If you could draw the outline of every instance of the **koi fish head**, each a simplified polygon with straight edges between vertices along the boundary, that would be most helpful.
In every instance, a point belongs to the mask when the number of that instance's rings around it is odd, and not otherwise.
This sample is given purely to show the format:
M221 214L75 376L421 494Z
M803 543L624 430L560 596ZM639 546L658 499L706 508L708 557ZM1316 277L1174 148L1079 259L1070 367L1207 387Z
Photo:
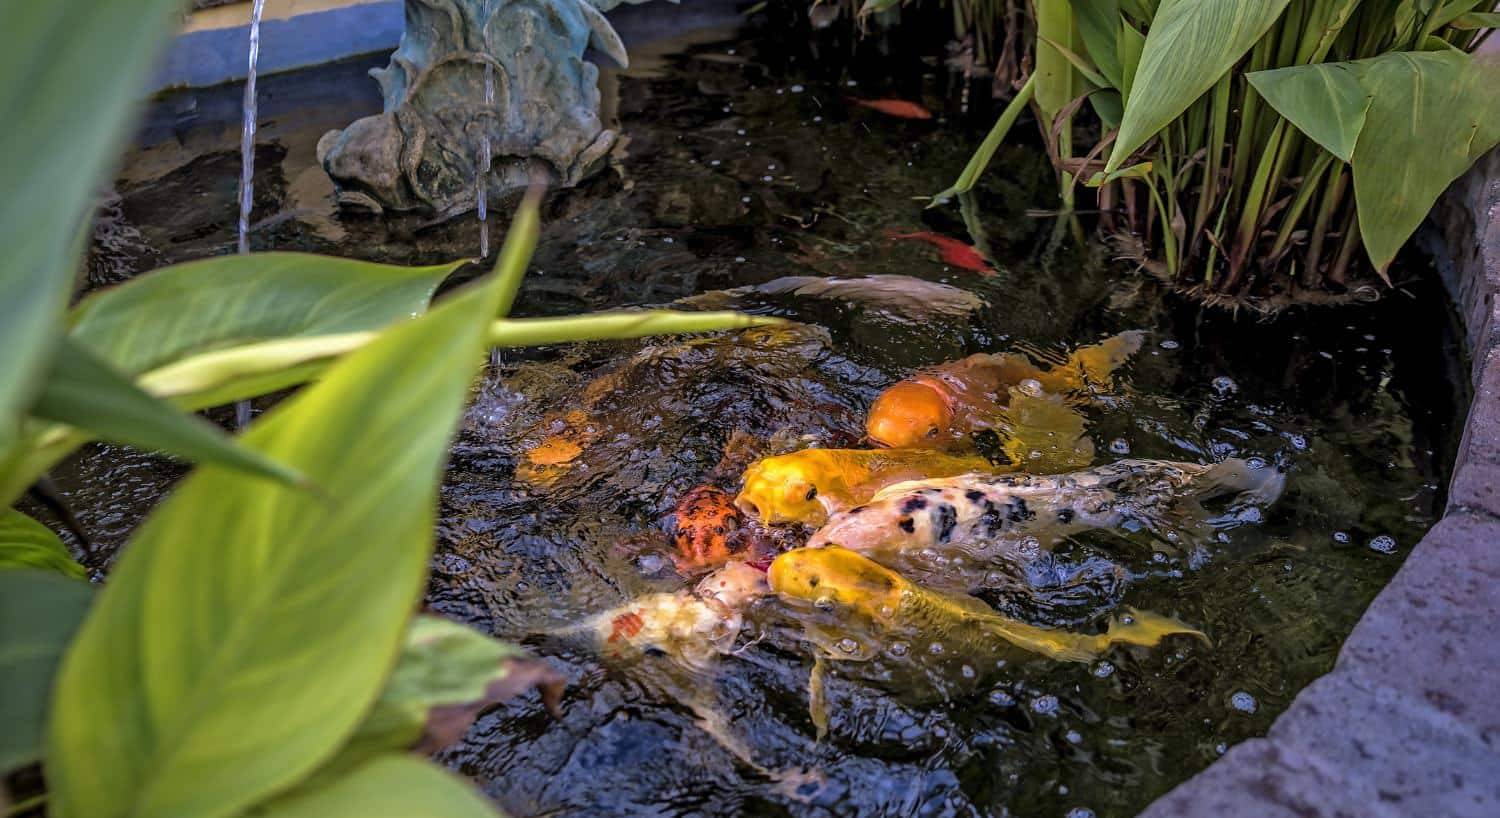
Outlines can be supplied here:
M876 619L888 619L895 610L904 581L892 571L859 554L837 546L820 548L801 548L786 552L773 561L768 572L768 580L773 591L786 600L806 602L822 608L833 607L862 613Z
M939 444L954 420L954 412L945 397L935 388L919 381L908 380L893 385L878 396L871 408L866 427L868 437L877 444L894 448L930 448Z
M742 489L735 499L735 505L744 513L768 525L795 523L819 525L827 519L827 510L819 498L820 492L819 480L823 477L824 467L812 453L815 449L784 455L764 458L756 462L744 473Z

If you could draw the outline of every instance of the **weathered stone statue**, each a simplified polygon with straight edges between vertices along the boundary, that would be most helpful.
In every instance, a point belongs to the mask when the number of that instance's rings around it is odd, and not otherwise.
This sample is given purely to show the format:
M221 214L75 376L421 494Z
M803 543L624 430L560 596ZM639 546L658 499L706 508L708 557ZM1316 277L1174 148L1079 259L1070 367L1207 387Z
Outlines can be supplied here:
M599 121L598 68L582 59L590 43L623 66L627 60L622 42L601 11L621 0L405 0L405 33L388 66L371 72L383 89L384 111L324 135L318 146L318 158L336 184L340 203L384 211L409 211L440 218L464 212L476 206L480 169L491 200L529 183L538 173L555 185L574 185L608 152L616 136Z

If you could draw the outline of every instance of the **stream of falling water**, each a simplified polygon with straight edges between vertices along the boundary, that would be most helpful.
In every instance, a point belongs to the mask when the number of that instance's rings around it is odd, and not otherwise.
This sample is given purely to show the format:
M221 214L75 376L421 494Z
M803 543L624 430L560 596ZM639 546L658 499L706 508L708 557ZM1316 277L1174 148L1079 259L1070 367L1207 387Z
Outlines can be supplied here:
M239 187L239 207L237 231L237 253L245 254L249 253L249 220L252 208L254 161L254 142L257 125L257 95L256 84L260 42L260 26L266 0L254 0L250 18L247 76L243 101L243 121L241 139L242 166ZM248 400L236 402L235 410L237 427L244 428L250 421L251 407Z
M493 112L495 89L494 66L487 61L485 65L484 94L485 116L483 120L483 130L480 140L479 160L477 164L475 183L476 187L476 206L480 229L480 258L487 258L489 254L489 231L487 221L488 175L492 157L489 119Z

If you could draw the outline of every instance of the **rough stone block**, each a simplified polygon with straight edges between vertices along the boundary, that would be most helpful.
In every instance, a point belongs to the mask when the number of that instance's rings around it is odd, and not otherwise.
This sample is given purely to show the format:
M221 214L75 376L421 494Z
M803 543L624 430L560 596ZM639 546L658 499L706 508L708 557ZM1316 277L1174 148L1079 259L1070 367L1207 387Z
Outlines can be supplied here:
M1447 818L1494 818L1500 811L1500 750L1481 737L1462 708L1456 713L1436 704L1428 697L1376 683L1345 670L1336 670L1307 688L1273 727L1269 739L1284 756L1302 759L1306 766L1301 782L1311 786L1320 778L1337 782L1329 799L1337 811L1363 815L1440 816Z
M1339 818L1389 818L1387 813L1350 806L1340 794L1341 785L1338 777L1330 778L1298 755L1284 750L1273 742L1263 739L1253 739L1233 747L1225 756L1201 773L1157 800L1141 813L1140 818Z
M1494 637L1500 615L1500 519L1455 512L1444 518L1415 548L1399 572L1374 601L1343 646L1335 668L1425 701L1444 714L1467 721L1500 752L1500 641Z

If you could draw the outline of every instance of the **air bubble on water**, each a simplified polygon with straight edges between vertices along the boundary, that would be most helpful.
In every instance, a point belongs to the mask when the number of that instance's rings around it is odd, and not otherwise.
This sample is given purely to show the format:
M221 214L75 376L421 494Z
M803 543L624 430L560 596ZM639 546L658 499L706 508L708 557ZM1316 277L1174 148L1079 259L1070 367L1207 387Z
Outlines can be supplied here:
M736 256L734 261L738 263L744 263L746 260L746 258L742 256Z
M1020 541L1019 545L1020 553L1024 556L1030 558L1040 554L1042 547L1040 540L1034 536L1027 536Z
M1397 547L1397 543L1395 539L1388 535L1379 535L1372 539L1368 544L1369 548L1376 551L1387 554L1394 553Z
M944 653L945 649L941 642L933 642L928 646L928 651L932 656L941 655Z
M1252 714L1256 712L1258 705L1257 701L1254 696L1245 691L1238 691L1232 695L1230 700L1231 706L1235 709L1245 713Z
M893 656L898 658L905 657L909 651L909 645L904 642L898 641L893 643L888 647L888 652Z
M1034 712L1040 715L1053 715L1059 710L1059 702L1057 697L1050 694L1046 694L1033 699L1030 704L1030 709Z
M671 244L675 243L675 239L671 237L664 237L664 243Z
M710 161L710 166L717 166L721 165L721 160L715 159Z
M1106 678L1113 674L1115 670L1115 666L1108 661L1102 661L1097 664L1093 670L1093 675L1098 678Z
M1219 376L1214 379L1211 384L1212 388L1218 395L1223 396L1231 394L1238 391L1238 385L1234 380L1226 376Z
M1253 470L1259 470L1265 468L1267 465L1267 461L1263 458L1257 456L1253 456L1246 459L1246 465Z
M990 693L989 698L990 702L999 707L1012 707L1015 703L1015 699L1011 694L1004 690L996 689Z
M859 648L859 643L855 640L847 637L838 641L837 646L839 650L847 654L854 654Z
M1215 746L1215 750L1218 755L1222 755L1226 753L1228 748L1226 743L1221 742Z
M742 128L736 130L736 134L740 136L746 135L746 130Z
M1335 531L1332 535L1333 540L1341 544L1346 544L1350 542L1351 537L1347 532L1341 531Z
M1132 614L1127 613L1122 615L1118 618L1120 622L1125 625L1129 625L1134 624L1135 620Z
M895 609L888 605L883 605L879 608L879 612L882 617L889 618L895 616Z
M1074 807L1068 811L1065 818L1095 818L1094 811L1086 807Z
M804 86L799 84L795 84L789 89L794 93L801 93L805 90Z
M751 196L744 196L740 198L742 203L751 203Z
M1152 553L1152 561L1156 563L1162 563L1166 562L1167 558L1165 554L1159 551Z
M1263 521L1263 512L1258 506L1248 506L1235 513L1235 519L1241 522L1248 523L1257 524Z
M1021 381L1018 385L1018 389L1024 394L1034 397L1041 396L1044 391L1043 386L1039 380L1032 378L1028 378Z
M835 602L831 597L823 596L815 599L813 604L817 609L825 611L832 611L835 607Z
M854 87L857 85L857 81L851 79L846 82L847 87Z
M986 585L991 587L998 586L1004 581L1004 576L998 572L990 572L985 575L984 581Z
M1165 340L1159 343L1160 348L1167 350L1174 350L1179 348L1180 344L1173 340Z
M976 672L974 668L966 664L960 668L961 675L966 679L972 679L976 676Z
M1028 456L1029 459L1034 460L1039 460L1044 454L1039 450L1031 450Z
M822 119L821 115L817 115L815 116L814 116L812 121L816 123L821 123Z
M1069 792L1069 788L1065 785L1060 784L1057 789L1057 792L1061 795L1067 795Z
M1112 453L1120 455L1125 455L1129 454L1131 450L1130 445L1124 438L1116 438L1109 443L1109 448Z
M1072 744L1080 744L1083 739L1082 735L1076 730L1068 730L1064 736L1067 741Z
M1303 435L1294 433L1288 433L1286 438L1292 447L1296 450L1305 450L1308 445L1307 440Z

